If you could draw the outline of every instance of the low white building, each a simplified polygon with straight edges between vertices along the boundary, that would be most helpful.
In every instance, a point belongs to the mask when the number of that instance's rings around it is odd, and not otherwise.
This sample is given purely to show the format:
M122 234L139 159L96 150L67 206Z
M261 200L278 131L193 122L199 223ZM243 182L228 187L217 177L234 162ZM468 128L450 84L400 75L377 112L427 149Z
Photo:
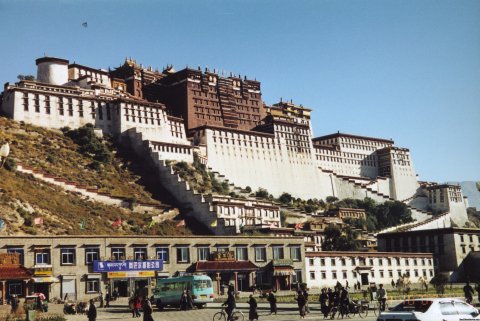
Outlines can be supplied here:
M363 287L372 283L379 284L386 284L390 285L393 279L394 283L401 277L407 276L412 283L420 283L422 278L428 282L434 275L433 255L429 253L411 253L389 252L306 252L305 262L306 270L306 278L307 286L312 289L317 289L327 287L334 287L338 280L344 287L347 281L351 289L358 281Z

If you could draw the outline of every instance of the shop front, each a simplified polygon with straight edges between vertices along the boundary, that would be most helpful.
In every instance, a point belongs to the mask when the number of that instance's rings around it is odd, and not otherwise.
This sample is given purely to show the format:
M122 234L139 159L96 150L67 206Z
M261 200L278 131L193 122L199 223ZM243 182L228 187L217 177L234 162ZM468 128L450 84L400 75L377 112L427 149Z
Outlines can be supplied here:
M8 299L15 295L19 297L25 297L28 293L28 283L32 276L31 272L20 264L19 254L15 253L0 253L0 292L1 304L6 304Z
M59 279L53 276L53 271L51 266L44 266L42 267L34 267L33 277L31 279L32 284L31 289L31 293L42 293L48 301L50 298L51 288L53 283L57 283L60 282Z
M163 270L163 260L124 260L122 261L94 261L94 272L106 274L107 283L106 287L106 291L112 294L116 293L120 297L130 297L136 294L142 295L142 296L151 294L151 287L157 273Z
M273 283L274 289L279 290L292 290L292 277L296 274L293 265L293 260L289 259L273 259L271 266L273 279Z
M231 284L234 285L237 291L250 291L255 281L255 272L259 269L255 264L250 261L245 261L235 260L235 253L228 251L226 252L213 252L209 261L200 261L195 263L189 270L190 272L199 273L204 273L210 276L214 284L214 289L218 295L225 294L227 286Z

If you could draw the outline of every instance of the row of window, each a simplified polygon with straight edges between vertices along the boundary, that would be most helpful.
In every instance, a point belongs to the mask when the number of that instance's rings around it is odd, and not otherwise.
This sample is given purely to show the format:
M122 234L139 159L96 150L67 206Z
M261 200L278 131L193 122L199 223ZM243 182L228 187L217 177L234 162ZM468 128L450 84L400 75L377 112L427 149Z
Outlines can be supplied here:
M60 265L77 265L77 252L75 248L71 247L65 247L60 249ZM34 252L34 265L51 265L51 253L50 249L36 249ZM176 263L190 263L191 257L190 253L191 249L187 246L183 247L176 247ZM99 247L85 247L85 265L93 264L93 261L100 259L100 251ZM170 263L170 247L155 247L155 258L161 260L165 263ZM266 262L267 258L267 250L266 246L256 246L254 249L254 258L256 262ZM111 247L111 259L116 260L126 260L126 247ZM210 259L211 251L209 246L199 246L197 249L197 261L205 261ZM236 260L243 261L249 260L248 250L248 246L237 246L234 251ZM133 247L133 260L143 260L149 258L148 254L147 247ZM284 246L271 246L273 259L285 259ZM301 261L301 250L300 246L292 246L290 249L290 258L297 262ZM7 253L19 253L21 264L24 264L24 248L8 248ZM230 248L227 246L219 246L215 248L217 252L227 252Z
M327 262L330 263L330 266L337 266L337 261L339 266L347 266L347 259L343 258L339 259L335 258L325 259L327 258L320 258L319 260L320 266L326 266ZM428 265L431 266L432 264L432 259L412 259L404 258L403 261L405 266L409 266L411 260L414 267L420 264L424 266ZM387 266L392 266L394 261L397 266L401 265L401 258L388 258L384 259L380 258L376 260L378 265L384 265L385 262ZM350 258L349 261L352 266L359 265L364 266L368 263L366 258ZM308 261L309 266L315 266L315 258L309 258ZM369 265L373 266L375 262L375 259L369 257L368 262Z
M424 277L433 277L434 273L433 269L424 269L420 271L416 269L412 270L405 270L407 271L398 270L395 276L393 270L387 270L387 277L384 270L378 270L378 277L382 278L389 277L389 278L406 276L410 277L412 276L416 277L420 277L420 275ZM312 271L308 274L311 280L316 280L319 273L320 279L328 279L326 278L338 279L340 275L342 279L346 280L349 279L348 275L348 271L320 271L318 272ZM355 271L351 271L352 278L356 279L358 273ZM376 277L377 273L374 271L370 271L370 277Z

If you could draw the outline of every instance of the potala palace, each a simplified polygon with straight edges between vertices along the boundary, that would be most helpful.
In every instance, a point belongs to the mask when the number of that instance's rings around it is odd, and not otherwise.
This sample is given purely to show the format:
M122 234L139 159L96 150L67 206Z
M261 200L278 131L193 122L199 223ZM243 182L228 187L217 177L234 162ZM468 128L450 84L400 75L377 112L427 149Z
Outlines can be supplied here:
M194 152L210 170L237 187L263 188L275 196L287 192L295 197L324 199L328 196L362 199L368 196L376 201L397 200L408 204L416 221L410 228L415 230L436 228L463 227L467 219L467 201L459 186L419 181L408 148L396 146L393 140L353 135L339 132L314 138L310 118L312 110L285 100L269 106L263 102L260 82L235 75L224 75L216 70L184 69L176 72L170 65L162 71L143 66L130 58L113 70L98 69L51 57L44 57L36 60L37 74L36 80L23 80L14 84L6 83L0 100L2 113L13 120L54 129L65 127L76 128L90 123L103 132L128 142L139 155L158 169L159 182L202 223L221 234L232 228L238 230L239 224L260 224L279 227L279 213L266 202L255 200L239 200L195 193L187 184L174 175L167 161L171 160L193 162ZM218 219L220 224L211 224Z

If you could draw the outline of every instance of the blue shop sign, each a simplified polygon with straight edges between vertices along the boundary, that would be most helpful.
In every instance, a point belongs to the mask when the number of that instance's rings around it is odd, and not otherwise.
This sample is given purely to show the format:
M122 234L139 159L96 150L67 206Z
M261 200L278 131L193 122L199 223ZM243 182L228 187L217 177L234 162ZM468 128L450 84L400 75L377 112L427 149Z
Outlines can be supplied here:
M163 270L163 260L130 260L108 261L99 261L95 260L93 266L94 272L107 272L130 271L159 271Z

